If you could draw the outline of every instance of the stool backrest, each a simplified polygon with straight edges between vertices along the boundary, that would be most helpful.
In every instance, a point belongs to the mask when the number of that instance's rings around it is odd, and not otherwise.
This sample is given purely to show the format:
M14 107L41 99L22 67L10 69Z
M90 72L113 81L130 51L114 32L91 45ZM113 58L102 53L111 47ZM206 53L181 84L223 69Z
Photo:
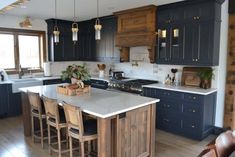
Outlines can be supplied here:
M71 128L79 130L79 135L82 136L83 136L84 132L83 120L82 116L82 112L80 108L75 106L73 106L69 104L64 103L63 106L64 110L67 123L68 127L69 130Z
M55 119L56 123L59 124L60 120L60 118L59 113L57 100L55 99L48 98L44 96L42 96L43 102L44 102L45 110L47 118L51 118Z
M221 134L216 138L215 143L217 151L219 157L226 157L230 155L234 150L235 152L235 138L232 131L228 130L230 131L227 131Z
M39 112L40 115L42 112L42 105L41 100L39 94L39 93L30 92L28 91L27 93L30 105L31 105L31 110L35 109L36 110Z

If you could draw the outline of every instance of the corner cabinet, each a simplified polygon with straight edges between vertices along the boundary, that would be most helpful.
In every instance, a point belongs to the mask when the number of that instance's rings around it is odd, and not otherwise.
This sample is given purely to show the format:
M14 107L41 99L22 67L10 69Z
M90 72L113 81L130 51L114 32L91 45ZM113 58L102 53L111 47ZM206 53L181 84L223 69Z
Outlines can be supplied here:
M90 20L88 21L78 22L79 31L78 36L78 40L75 44L72 40L72 34L71 29L73 21L57 20L57 24L60 32L60 39L59 43L55 44L53 40L54 40L53 35L53 28L55 25L55 19L49 19L45 21L47 22L48 37L48 55L49 61L91 61L95 60L95 44L94 29L92 29L93 24L92 24Z
M220 35L221 13L221 5L224 0L197 0L195 1L187 1L175 3L158 7L158 33L157 56L157 64L165 64L186 65L209 66L214 66L219 64L219 55Z
M115 45L115 37L117 30L117 17L113 16L109 16L105 17L99 18L102 26L101 35L101 40L97 40L96 43L96 60L99 61L105 62L106 61L116 62L120 62L120 51ZM95 19L94 22L95 24Z
M179 92L167 90L151 88L144 88L143 93L144 96L156 98L160 99L160 101L157 105L156 112L156 125L159 129L180 135L186 137L194 139L201 140L213 132L214 126L215 107L216 103L216 92L207 95L191 94L192 93Z

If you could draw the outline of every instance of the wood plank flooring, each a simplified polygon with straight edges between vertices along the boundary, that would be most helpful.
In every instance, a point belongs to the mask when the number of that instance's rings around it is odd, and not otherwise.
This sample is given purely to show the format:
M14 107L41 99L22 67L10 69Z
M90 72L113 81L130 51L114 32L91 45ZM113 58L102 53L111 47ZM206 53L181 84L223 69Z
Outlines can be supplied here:
M30 138L25 138L23 134L22 117L15 117L17 118L0 119L0 157L51 157L48 152L47 147L42 150L40 143L33 143ZM202 141L196 141L185 138L168 133L158 130L156 132L156 157L196 157L206 144L215 137L212 135ZM54 157L58 156L57 154L53 154ZM68 154L63 156L66 157L70 155Z

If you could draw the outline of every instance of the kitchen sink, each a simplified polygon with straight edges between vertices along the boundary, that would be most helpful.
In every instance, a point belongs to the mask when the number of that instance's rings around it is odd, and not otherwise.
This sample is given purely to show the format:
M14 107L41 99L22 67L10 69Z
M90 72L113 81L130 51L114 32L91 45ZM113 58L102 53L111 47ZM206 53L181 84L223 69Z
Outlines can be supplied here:
M19 88L34 86L43 85L43 81L39 80L35 78L26 78L24 79L14 79L10 80L12 81L12 92L15 93L21 92L19 90Z
M15 83L27 82L38 81L37 79L33 78L28 78L24 79L12 79L11 81Z

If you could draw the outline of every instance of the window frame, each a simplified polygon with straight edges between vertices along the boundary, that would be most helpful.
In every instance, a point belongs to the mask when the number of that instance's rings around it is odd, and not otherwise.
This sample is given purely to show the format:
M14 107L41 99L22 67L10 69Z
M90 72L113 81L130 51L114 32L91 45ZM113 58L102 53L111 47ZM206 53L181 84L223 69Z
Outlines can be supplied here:
M20 35L24 35L37 36L39 37L39 59L40 65L39 69L29 70L34 73L39 72L43 72L43 68L42 66L43 62L45 62L47 57L46 54L46 32L44 31L32 30L18 29L8 28L4 28L0 27L0 34L10 34L14 36L14 48L15 64L15 68L7 69L5 69L8 74L14 74L18 73L19 69L19 60L20 62L19 53L19 40L18 36Z

